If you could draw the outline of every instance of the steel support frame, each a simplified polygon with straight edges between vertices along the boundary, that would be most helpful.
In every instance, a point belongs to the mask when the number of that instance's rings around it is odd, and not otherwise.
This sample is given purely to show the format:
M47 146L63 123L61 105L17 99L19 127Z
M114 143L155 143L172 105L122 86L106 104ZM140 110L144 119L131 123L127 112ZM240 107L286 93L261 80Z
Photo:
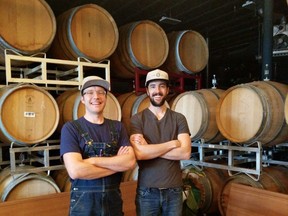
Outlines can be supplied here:
M61 165L50 165L50 161L52 160L56 160L61 159L59 155L51 157L50 155L50 151L53 150L59 150L60 148L59 140L49 140L39 144L35 144L31 146L20 146L12 142L10 145L9 151L10 157L10 167L11 175L17 174L25 172L25 173L34 172L40 172L47 171L49 176L50 171L53 170L57 170L65 168L65 166L60 164ZM26 169L21 169L21 164L25 163L23 162L28 163L37 162L43 165L44 166L34 167L30 169L24 168ZM25 153L29 154L27 159L24 158L16 160L16 153ZM43 156L37 156L32 154L32 152L43 152ZM49 145L51 144L49 143L59 143L57 144ZM18 166L16 165L19 164Z
M182 163L186 166L192 165L194 166L198 166L199 169L203 169L203 167L208 167L222 169L227 170L230 176L236 175L242 173L243 173L249 176L253 179L257 181L259 180L262 169L262 148L260 142L256 142L257 146L253 147L245 146L238 146L229 142L226 144L218 143L220 144L212 144L204 143L202 139L198 142L192 142L192 147L198 147L199 159L198 161L194 160L187 160ZM246 168L240 167L235 163L234 154L237 151L255 152L255 160L256 165L255 169ZM206 156L205 155L205 149L220 150L228 150L228 165L223 164L219 164L205 161Z
M6 85L9 85L11 83L27 83L42 84L48 89L49 85L68 86L76 86L80 87L82 81L84 77L83 67L103 68L105 71L105 79L110 82L110 60L103 60L102 62L94 63L84 58L79 57L77 61L65 60L46 58L46 54L43 52L43 57L31 56L24 56L19 54L12 50L6 49L5 52L5 61L6 81ZM29 62L38 63L40 64L32 68L12 68L12 61ZM48 70L47 66L48 64L63 65L73 68L66 71L56 70ZM48 78L47 74L55 74L55 79ZM35 74L39 76L32 78L27 77L32 74ZM19 73L18 77L12 76L12 72ZM69 77L65 81L65 76ZM57 90L61 87L56 87ZM73 75L73 78L70 77Z

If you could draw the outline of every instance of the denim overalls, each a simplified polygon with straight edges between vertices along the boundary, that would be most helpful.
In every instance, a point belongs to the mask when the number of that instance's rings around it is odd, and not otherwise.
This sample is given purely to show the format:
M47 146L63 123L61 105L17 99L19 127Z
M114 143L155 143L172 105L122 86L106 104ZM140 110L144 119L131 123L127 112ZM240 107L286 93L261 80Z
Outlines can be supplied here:
M79 179L73 180L71 185L70 204L70 216L123 216L122 207L123 202L121 197L121 193L119 187L121 181L122 173L115 173L115 174L105 177L98 179L89 180ZM96 157L107 157L116 155L118 151L119 147L117 146L119 133L118 134L112 122L110 125L111 131L111 136L112 142L108 143L100 142L94 142L91 138L87 132L83 131L76 119L73 123L76 127L78 131L85 140L85 146L83 152L83 158Z

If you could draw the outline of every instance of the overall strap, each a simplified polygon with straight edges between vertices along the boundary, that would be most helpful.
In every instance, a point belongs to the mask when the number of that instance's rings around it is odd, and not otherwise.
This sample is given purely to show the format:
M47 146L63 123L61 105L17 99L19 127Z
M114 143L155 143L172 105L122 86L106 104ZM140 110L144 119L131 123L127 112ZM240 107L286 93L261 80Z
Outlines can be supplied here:
M93 141L93 140L88 133L89 132L85 132L82 128L79 122L77 121L79 120L75 120L73 121L72 122L72 123L76 128L81 136L82 137L84 138L86 144L88 145L92 145Z
M117 144L119 139L119 135L118 131L117 131L113 121L109 121L110 133L112 141L112 143L116 144L116 142Z

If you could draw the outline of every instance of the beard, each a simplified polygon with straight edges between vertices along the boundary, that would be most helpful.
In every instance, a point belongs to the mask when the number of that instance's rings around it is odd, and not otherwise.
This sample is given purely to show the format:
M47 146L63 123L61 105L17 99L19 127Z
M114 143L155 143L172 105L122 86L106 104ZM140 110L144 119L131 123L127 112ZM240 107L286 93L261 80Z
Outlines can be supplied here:
M153 106L157 107L161 107L163 104L164 106L164 104L166 100L167 96L163 97L163 98L160 102L156 102L153 97L159 95L159 96L163 96L164 95L160 93L158 94L154 94L151 96L150 97L150 101Z

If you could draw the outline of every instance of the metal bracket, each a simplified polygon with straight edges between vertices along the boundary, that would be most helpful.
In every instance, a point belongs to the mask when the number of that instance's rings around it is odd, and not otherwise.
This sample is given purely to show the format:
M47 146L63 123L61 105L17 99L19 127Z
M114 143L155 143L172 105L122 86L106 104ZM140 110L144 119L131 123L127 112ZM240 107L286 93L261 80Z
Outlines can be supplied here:
M9 154L10 152L10 165L11 175L25 172L34 172L32 173L47 171L47 175L49 175L51 170L56 170L65 168L65 166L63 165L50 165L50 161L53 160L59 160L60 156L58 155L54 156L50 156L50 151L53 150L59 150L60 148L60 144L51 145L49 144L50 142L55 143L59 143L59 141L57 140L50 140L52 141L48 141L30 146L16 146L18 145L12 142L10 145ZM41 166L29 169L26 168L22 170L21 168L21 164L27 163L32 164L33 162L37 162L43 165L44 166ZM20 158L16 161L16 153L20 153ZM37 154L39 155L32 154L32 152L38 152L44 153L41 155ZM27 153L27 158L21 156L23 153Z
M258 181L260 177L262 169L262 147L260 142L251 143L249 146L240 146L237 144L233 144L229 141L226 141L226 145L223 141L219 144L210 144L204 143L204 140L200 140L197 142L193 142L191 147L198 147L199 161L194 160L186 161L186 166L189 165L204 167L209 167L227 170L230 176L239 174L243 173L247 175L256 181ZM204 161L208 158L205 155L205 151L206 149L218 151L216 150L221 150L220 151L224 150L228 152L228 164L220 164ZM235 152L239 152L237 151L254 152L255 154L255 158L249 159L242 158L250 161L256 162L256 168L254 169L239 167L240 162L236 163L235 160L236 157ZM255 147L251 145L257 144ZM225 155L220 155L221 158ZM214 154L212 157L216 157ZM252 176L255 175L256 177Z
M76 86L80 87L84 74L84 67L95 68L101 68L105 70L105 79L110 82L110 60L101 61L101 63L94 63L84 58L79 57L77 61L65 60L46 58L46 54L42 56L38 54L31 56L24 56L15 52L14 50L5 49L5 61L6 81L6 85L9 85L9 83L33 83L43 85L43 87L47 89L56 90L61 87L65 90L70 86ZM25 66L25 68L13 68L11 61L25 62L25 61L30 63L29 66ZM56 70L49 69L53 65L62 65L70 69L65 71L56 69Z

